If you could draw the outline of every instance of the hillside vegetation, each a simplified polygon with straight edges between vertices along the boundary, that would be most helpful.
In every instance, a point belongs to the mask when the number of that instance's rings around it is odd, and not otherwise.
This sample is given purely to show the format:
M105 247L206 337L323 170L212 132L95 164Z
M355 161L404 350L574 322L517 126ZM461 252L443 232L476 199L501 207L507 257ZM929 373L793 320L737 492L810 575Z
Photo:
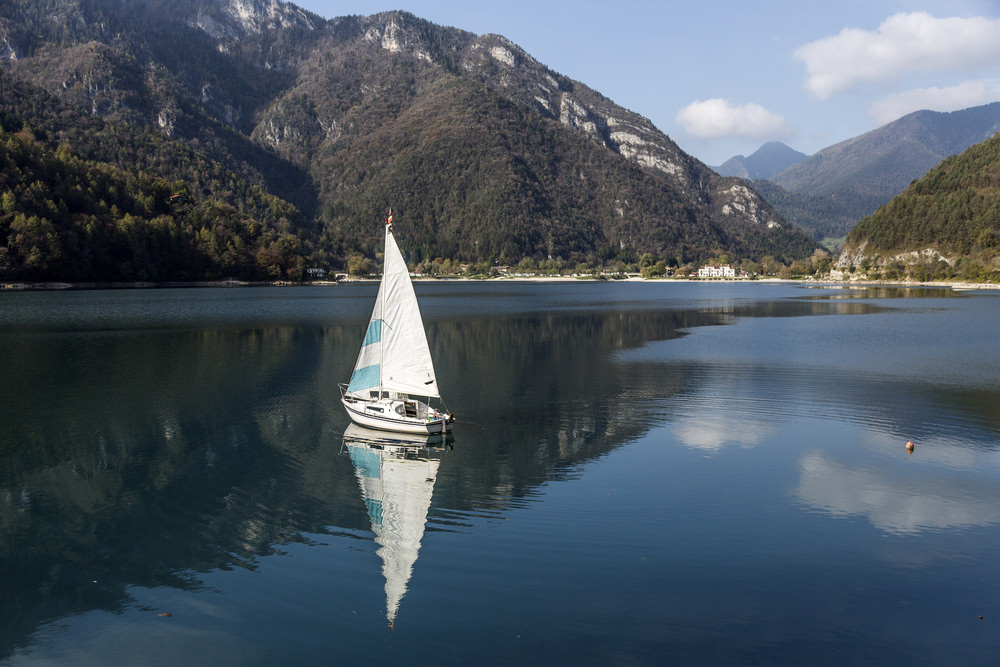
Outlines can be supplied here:
M571 269L584 265L635 269L644 255L677 267L724 254L741 260L790 262L810 257L818 244L786 222L743 180L722 178L683 151L649 122L583 85L546 68L506 39L441 27L402 12L326 20L278 0L245 0L238 5L220 0L11 0L0 5L0 41L12 54L0 66L0 119L18 171L5 174L10 192L0 225L0 244L6 248L0 280L189 280L219 277L296 279L305 267L339 269L376 266L382 218L390 206L396 211L398 237L411 265L446 260L481 267L502 264ZM88 220L107 231L84 234ZM48 193L44 202L27 192L30 188Z
M99 119L88 118L0 74L0 90L6 102L0 120L0 275L9 280L40 281L197 281L237 278L252 280L299 279L312 246L290 230L308 228L297 209L186 148L165 140L157 133L136 133L127 126L110 126Z
M891 278L906 275L922 280L959 278L974 281L1000 281L1000 133L989 140L947 159L873 215L862 220L848 236L839 262L842 266L863 268Z

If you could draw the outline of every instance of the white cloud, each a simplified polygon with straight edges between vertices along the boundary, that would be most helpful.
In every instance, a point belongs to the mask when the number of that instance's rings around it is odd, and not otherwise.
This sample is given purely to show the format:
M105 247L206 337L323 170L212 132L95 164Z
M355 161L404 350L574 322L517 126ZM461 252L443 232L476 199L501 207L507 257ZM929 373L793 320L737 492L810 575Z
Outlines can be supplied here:
M728 100L717 98L701 101L696 101L683 108L674 119L688 134L700 139L714 139L730 137L739 137L758 140L767 140L787 137L790 133L790 128L784 117L769 111L760 105L750 103L734 107Z
M981 105L1000 100L1000 80L979 80L967 81L955 86L945 88L933 87L913 90L891 95L873 103L868 110L869 117L879 125L887 124L909 113L920 110L928 110L945 112L958 110Z
M982 17L966 18L937 18L925 12L897 13L884 21L876 32L847 27L838 34L802 46L793 53L795 58L804 61L808 75L805 86L816 98L825 99L836 93L859 84L891 81L904 72L969 70L982 66L995 65L1000 58L1000 20Z

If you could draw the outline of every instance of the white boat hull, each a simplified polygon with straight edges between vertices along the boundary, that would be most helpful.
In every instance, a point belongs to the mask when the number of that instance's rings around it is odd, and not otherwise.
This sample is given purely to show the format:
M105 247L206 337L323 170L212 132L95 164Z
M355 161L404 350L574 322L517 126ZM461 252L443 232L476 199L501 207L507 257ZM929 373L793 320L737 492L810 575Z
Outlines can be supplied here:
M423 419L409 418L387 414L375 414L365 409L367 405L378 403L343 397L342 402L352 421L359 425L369 428L386 431L415 434L430 435L446 433L450 416L446 415L435 419Z
M344 443L350 446L358 445L393 452L402 452L409 453L418 450L436 450L452 440L450 434L413 434L370 429L351 422L344 433Z

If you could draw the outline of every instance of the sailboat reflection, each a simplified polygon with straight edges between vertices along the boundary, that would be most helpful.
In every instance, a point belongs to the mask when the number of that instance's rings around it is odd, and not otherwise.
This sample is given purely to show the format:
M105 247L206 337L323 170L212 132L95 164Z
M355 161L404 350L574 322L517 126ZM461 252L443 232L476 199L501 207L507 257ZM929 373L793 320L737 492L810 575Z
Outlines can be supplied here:
M383 562L382 572L385 578L386 612L389 626L393 627L400 603L406 591L419 550L441 457L453 438L439 435L423 436L377 431L351 424L344 433L344 443L348 450L366 505L379 548L377 552Z

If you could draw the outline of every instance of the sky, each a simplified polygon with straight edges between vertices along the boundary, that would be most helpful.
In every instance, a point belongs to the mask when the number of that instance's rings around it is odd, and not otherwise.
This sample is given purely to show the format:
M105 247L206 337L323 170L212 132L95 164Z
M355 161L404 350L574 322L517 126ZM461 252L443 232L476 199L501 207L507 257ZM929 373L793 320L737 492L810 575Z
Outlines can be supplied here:
M1000 0L784 0L681 2L666 0L504 0L486 3L458 0L292 0L296 4L326 18L402 9L431 22L479 34L494 33L508 38L541 63L600 92L618 104L649 119L685 151L714 167L736 155L750 155L767 141L781 141L806 155L877 128L916 110L952 111L1000 100Z

